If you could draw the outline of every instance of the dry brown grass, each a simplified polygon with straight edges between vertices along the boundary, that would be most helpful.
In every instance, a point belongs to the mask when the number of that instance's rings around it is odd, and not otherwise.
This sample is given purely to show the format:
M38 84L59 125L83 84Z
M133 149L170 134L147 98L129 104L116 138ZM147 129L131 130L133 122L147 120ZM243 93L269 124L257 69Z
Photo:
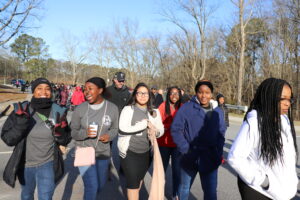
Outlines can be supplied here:
M4 88L4 87L0 85L0 103L2 103L10 101L24 100L27 96L27 95L25 92L24 94L20 92L20 89L10 88Z

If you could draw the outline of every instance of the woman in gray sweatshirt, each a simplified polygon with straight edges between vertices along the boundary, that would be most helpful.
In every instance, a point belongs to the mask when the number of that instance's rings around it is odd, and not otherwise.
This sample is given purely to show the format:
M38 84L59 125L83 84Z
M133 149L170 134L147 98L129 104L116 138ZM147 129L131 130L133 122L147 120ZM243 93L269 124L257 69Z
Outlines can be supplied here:
M94 165L86 166L80 166L79 169L81 175L84 183L84 200L93 200L97 198L97 195L105 184L107 179L109 163L111 155L110 142L114 139L118 132L118 124L119 112L117 107L112 103L104 99L103 96L106 86L105 81L101 78L95 77L86 81L84 90L84 94L87 101L77 106L73 114L71 122L72 136L75 141L76 147L94 147L95 151L96 161ZM97 131L94 130L96 126Z

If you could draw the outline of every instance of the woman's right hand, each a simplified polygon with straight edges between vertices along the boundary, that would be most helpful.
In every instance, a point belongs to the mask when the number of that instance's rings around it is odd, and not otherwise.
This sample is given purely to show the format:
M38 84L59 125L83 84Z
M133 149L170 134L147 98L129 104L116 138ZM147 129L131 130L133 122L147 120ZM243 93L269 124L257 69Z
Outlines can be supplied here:
M87 130L87 136L90 138L95 138L97 136L97 132L91 127L90 126Z
M148 129L155 130L157 130L157 128L155 127L153 123L151 123L148 119L147 125Z
M29 108L28 104L26 104L24 109L22 106L22 103L20 102L19 101L16 105L16 109L17 108L15 112L16 116L21 117L29 118L30 117L29 114Z

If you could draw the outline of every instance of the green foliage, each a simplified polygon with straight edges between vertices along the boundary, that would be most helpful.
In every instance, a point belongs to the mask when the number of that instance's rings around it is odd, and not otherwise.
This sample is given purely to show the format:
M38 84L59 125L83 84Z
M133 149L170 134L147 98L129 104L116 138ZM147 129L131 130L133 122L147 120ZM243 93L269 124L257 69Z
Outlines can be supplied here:
M262 48L270 32L268 27L264 20L260 18L252 18L248 23L245 30L246 34L246 53L248 56L253 55L253 54L257 49ZM241 37L240 36L240 24L236 24L231 30L231 33L227 36L226 43L227 49L231 54L236 55L239 50Z
M47 73L47 60L45 60L33 58L25 63L28 73L29 71L30 79L32 80L39 77L46 77Z
M17 38L10 46L11 48L11 52L15 53L17 56L23 63L28 61L33 58L35 58L39 59L47 56L48 54L48 47L45 42L42 38L38 38L25 34L23 34Z

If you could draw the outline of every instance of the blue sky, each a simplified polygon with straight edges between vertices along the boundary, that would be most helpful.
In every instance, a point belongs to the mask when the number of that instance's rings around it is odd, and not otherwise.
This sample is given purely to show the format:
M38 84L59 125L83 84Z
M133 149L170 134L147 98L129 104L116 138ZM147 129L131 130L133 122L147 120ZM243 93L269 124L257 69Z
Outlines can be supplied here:
M34 36L43 38L49 46L49 52L51 57L57 59L64 59L61 36L63 31L69 32L78 37L82 37L90 31L97 30L105 30L110 29L112 24L116 21L121 21L125 18L138 21L140 30L142 32L155 32L166 33L175 29L175 26L162 20L162 18L158 13L161 2L169 2L166 0L110 0L106 1L102 0L45 0L44 4L43 17L39 23L39 28L32 30L28 33ZM217 5L218 8L211 19L215 24L231 24L233 20L232 17L234 11L232 3L228 0L206 0L211 4Z

